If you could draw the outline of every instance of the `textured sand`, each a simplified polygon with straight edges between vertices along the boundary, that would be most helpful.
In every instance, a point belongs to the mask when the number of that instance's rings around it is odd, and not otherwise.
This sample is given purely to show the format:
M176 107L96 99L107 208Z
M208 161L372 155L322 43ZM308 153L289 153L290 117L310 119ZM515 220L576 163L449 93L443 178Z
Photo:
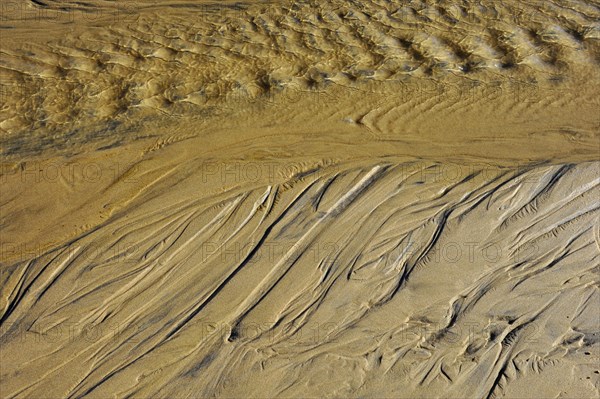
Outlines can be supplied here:
M494 2L440 1L286 1L273 2L139 1L135 2L35 0L2 3L0 75L0 398L206 398L338 397L417 398L600 398L600 3L593 1Z

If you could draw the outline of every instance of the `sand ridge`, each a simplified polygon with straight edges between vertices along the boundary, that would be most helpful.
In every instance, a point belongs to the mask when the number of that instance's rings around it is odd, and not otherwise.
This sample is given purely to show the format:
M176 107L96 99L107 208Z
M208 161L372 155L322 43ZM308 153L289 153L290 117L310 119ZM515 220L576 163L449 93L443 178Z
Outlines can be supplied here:
M462 4L451 2L316 2L228 3L139 1L127 5L119 3L35 2L7 3L3 15L2 90L4 94L1 129L3 154L35 154L50 148L70 152L89 142L97 148L126 143L149 134L159 136L176 125L190 126L188 134L197 135L254 104L291 102L290 109L303 110L293 103L320 92L323 101L352 97L351 104L365 104L367 109L348 116L377 136L432 138L431 130L414 131L425 119L488 119L459 114L467 110L493 115L500 106L513 120L546 119L561 113L563 126L538 121L536 128L561 129L590 143L592 132L597 132L597 91L587 83L598 79L599 32L597 4L576 1L565 3L546 2L523 4L518 2ZM455 126L446 136L472 137ZM323 118L312 118L317 123L328 124ZM491 123L480 130L490 130Z
M595 390L592 380L580 383L579 376L595 377L593 364L597 358L598 251L593 229L598 210L598 163L538 167L527 171L477 170L450 180L441 173L440 164L389 163L325 168L260 187L250 184L203 197L201 180L221 180L219 173L190 173L190 164L151 189L145 198L91 233L11 268L11 280L3 294L10 306L3 311L3 359L17 372L2 385L11 395L104 396L110 393L143 397L179 395L237 397L251 389L249 397L316 396L324 389L332 396L386 395L412 397L445 392L452 397L480 397L523 387L513 381L544 379L543 369L563 369L557 389L589 395ZM22 343L27 344L34 358L22 358ZM44 376L23 385L20 376ZM480 220L495 220L493 225L482 224Z

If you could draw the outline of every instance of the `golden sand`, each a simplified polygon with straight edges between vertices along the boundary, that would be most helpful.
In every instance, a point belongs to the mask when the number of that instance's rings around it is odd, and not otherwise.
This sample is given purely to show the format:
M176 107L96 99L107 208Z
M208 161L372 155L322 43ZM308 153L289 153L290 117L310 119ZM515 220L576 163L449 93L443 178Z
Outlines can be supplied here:
M593 1L361 1L137 1L133 2L36 0L1 3L0 112L0 398L206 398L338 397L385 398L600 398L600 88L600 3Z

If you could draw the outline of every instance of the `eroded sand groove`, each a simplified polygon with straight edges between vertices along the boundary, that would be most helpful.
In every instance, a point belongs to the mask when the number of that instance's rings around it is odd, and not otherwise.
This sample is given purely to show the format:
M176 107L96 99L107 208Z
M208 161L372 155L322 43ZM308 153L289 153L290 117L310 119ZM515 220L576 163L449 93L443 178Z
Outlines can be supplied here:
M552 113L561 112L561 105L598 106L597 92L585 82L597 79L600 56L600 9L594 2L568 1L521 2L371 1L206 3L202 2L139 1L126 5L110 2L23 2L3 3L2 27L3 39L1 68L3 100L1 125L3 154L34 154L47 149L65 149L91 142L102 148L145 136L139 125L166 123L170 117L203 120L276 96L279 103L297 99L309 93L348 89L342 99L367 82L394 82L409 85L401 99L396 85L369 94L368 109L380 112L386 127L365 125L384 137L397 126L402 108L431 109L432 82L447 88L459 81L458 92L443 101L445 112L471 107L468 97L473 85L502 95L502 104L517 116L523 114L523 97L535 90L536 100L528 101L534 108L541 98L554 107ZM589 134L590 127L565 119L580 134ZM430 101L425 104L417 89L425 87ZM477 93L474 101L488 104L488 95ZM359 94L352 103L365 97Z
M200 180L220 176L181 169L132 204L130 209L73 241L29 260L5 266L9 276L3 285L2 335L3 361L3 397L107 397L113 395L143 397L249 397L370 396L416 397L421 396L469 397L522 396L528 385L544 381L542 395L553 396L563 391L573 396L592 397L598 386L599 322L596 316L600 299L598 271L600 243L595 231L598 216L599 164L540 166L526 171L474 168L451 180L439 173L440 164L386 163L325 167L286 178L276 175L270 185L242 185L218 194L202 196ZM182 196L178 186L198 188ZM22 357L24 344L30 357Z

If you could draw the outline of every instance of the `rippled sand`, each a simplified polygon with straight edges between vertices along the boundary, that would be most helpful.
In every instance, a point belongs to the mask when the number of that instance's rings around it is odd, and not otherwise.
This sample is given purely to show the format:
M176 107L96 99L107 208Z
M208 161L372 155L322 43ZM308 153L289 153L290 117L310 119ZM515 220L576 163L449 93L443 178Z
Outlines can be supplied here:
M0 3L1 56L0 61L0 397L5 398L206 398L338 397L377 398L600 398L600 3L593 1L494 2L432 1L143 1L134 2L33 0Z

